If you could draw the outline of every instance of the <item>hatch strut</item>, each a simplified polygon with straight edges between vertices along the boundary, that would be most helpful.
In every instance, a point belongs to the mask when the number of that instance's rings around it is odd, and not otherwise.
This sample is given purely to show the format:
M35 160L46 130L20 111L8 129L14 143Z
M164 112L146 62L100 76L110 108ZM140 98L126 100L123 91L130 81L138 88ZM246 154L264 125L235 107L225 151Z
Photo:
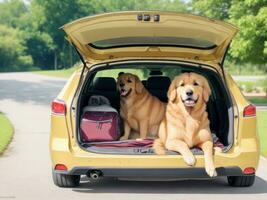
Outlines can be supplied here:
M81 83L83 78L83 74L85 70L85 68L89 69L86 62L81 54L74 44L71 42L70 43L74 48L79 57L83 64L83 68L82 69L80 78L78 84L77 89L79 89Z
M74 44L70 41L69 40L70 44L71 45L72 45L79 57L83 64L83 66L80 77L79 81L77 85L77 87L74 94L74 98L72 99L71 106L72 109L70 113L74 112L76 110L76 106L73 106L74 100L77 95L77 93L79 90L81 86L81 84L83 80L83 75L86 68L89 69L86 62L83 57ZM71 133L71 137L74 138L74 135L72 130ZM72 119L71 121L71 125L73 128L72 123Z
M78 55L84 66L84 68L88 68L86 64L86 62L83 57L74 44L70 42L70 43L73 47Z
M219 64L219 65L221 68L224 80L225 81L226 81L224 69L224 67L223 67L226 56L230 46L230 44L229 44L226 49L223 57L220 63Z

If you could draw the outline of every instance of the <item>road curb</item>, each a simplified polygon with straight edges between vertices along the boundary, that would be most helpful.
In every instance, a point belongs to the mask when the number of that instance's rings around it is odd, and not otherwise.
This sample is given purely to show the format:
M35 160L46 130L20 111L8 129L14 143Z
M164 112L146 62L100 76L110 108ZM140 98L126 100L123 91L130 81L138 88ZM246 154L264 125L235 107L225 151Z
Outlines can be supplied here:
M267 158L263 157L265 156L260 156L260 159L264 161L264 163L265 161L267 165Z
M267 105L256 105L256 108L260 110L267 110Z

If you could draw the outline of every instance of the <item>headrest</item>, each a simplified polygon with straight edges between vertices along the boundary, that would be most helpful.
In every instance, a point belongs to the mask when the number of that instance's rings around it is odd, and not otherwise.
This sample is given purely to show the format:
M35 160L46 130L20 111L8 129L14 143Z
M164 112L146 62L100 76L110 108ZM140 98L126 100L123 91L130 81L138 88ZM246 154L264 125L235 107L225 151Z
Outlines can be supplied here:
M151 76L159 76L163 75L162 71L158 70L151 70L149 74Z
M112 91L116 91L116 82L114 78L110 77L97 77L94 82L93 85L94 90L98 90L107 91L107 90Z
M141 81L142 83L146 88L147 80L143 80Z
M148 89L157 90L168 90L169 87L171 82L170 78L166 76L151 76L153 77L149 77L147 81L147 87Z

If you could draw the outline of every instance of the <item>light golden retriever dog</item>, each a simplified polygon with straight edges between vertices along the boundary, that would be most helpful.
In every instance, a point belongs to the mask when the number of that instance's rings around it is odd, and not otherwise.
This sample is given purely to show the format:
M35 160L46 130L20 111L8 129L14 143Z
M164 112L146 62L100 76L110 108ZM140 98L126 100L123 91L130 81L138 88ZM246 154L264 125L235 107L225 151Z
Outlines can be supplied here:
M139 133L139 135L134 137L135 139L144 139L148 137L154 138L157 136L160 123L164 117L166 105L162 102L156 97L151 95L146 89L140 80L137 76L129 73L123 73L118 76L117 82L117 87L120 93L120 114L124 122L124 135L119 140L126 140L133 137L130 137L131 130Z
M168 102L166 110L165 117L160 125L159 132L159 139L156 139L153 146L157 154L165 154L165 149L178 152L182 155L186 163L191 166L195 165L196 160L189 148L198 147L204 151L205 169L208 175L211 177L217 176L216 170L214 165L213 156L213 142L209 124L208 114L206 111L206 104L208 101L211 91L207 80L202 76L195 73L184 73L174 78L169 88L168 93L169 102Z

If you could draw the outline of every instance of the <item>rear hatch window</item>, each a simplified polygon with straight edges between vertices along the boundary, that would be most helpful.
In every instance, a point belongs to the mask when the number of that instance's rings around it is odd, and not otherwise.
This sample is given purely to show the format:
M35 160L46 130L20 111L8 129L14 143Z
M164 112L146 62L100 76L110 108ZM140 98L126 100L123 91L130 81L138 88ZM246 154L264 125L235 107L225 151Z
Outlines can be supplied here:
M217 46L213 43L209 41L201 39L186 38L170 37L125 37L121 38L116 38L97 41L93 43L91 43L88 45L97 49L104 49L115 48L126 47L145 46L150 46L181 47L191 48L204 49L212 49L216 47Z

